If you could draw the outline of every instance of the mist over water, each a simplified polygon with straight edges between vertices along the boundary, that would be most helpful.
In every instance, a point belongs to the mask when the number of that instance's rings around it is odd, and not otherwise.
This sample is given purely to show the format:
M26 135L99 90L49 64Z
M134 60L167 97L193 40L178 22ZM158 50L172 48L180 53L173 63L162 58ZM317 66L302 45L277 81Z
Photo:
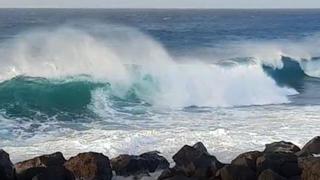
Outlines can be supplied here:
M68 157L83 151L98 151L112 157L122 153L138 154L146 151L159 150L169 159L181 146L201 141L207 145L210 151L223 161L228 162L237 154L244 151L263 148L264 144L277 140L291 141L300 145L317 134L319 128L314 126L319 120L319 52L318 48L320 41L317 31L294 38L282 31L277 33L283 39L275 39L267 32L254 29L239 35L242 18L249 17L239 12L193 12L159 12L148 16L130 11L126 12L127 19L122 19L117 12L108 12L103 16L100 11L88 13L88 17L106 17L110 19L93 24L86 21L74 21L75 23L62 23L59 15L49 11L30 12L26 11L24 16L13 13L18 17L30 17L37 26L23 30L19 29L14 36L5 39L6 28L0 36L0 81L0 146L9 152L14 152L13 160L18 161L36 155L47 153L49 149L53 151L61 151ZM238 17L238 21L220 22L219 17L228 20L225 16ZM274 15L266 13L265 18L270 18L277 22L282 20L283 16L269 17ZM262 17L254 12L246 12L254 16L249 21L257 21ZM50 17L56 17L48 24L39 17ZM77 17L77 10L74 14L65 12L67 17ZM209 17L208 22L199 22L196 18L205 19ZM185 22L182 15L190 18L190 23ZM15 22L17 26L26 27L20 22Z
M112 25L94 25L93 27L81 30L77 30L71 27L64 27L48 30L37 30L24 34L10 42L6 42L8 48L2 49L6 61L1 67L1 79L6 80L19 76L45 78L50 82L38 82L44 89L56 87L47 83L65 84L81 80L81 76L85 75L89 84L104 83L104 87L98 89L106 94L130 101L134 99L153 106L172 107L205 106L209 107L284 103L289 102L287 95L296 94L295 90L288 87L278 87L275 81L265 74L260 63L247 63L234 66L223 66L216 64L202 63L196 60L180 61L175 61L178 57L170 56L166 50L160 44L149 37L131 28ZM19 79L24 82L24 77ZM26 87L27 88L35 87L37 91L36 86ZM100 30L92 30L92 28Z

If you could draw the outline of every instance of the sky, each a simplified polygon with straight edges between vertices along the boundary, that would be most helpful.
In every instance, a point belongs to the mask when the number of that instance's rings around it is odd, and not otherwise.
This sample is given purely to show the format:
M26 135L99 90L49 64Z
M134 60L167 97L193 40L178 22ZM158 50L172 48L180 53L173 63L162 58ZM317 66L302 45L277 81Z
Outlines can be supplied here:
M320 0L0 0L0 8L320 8Z

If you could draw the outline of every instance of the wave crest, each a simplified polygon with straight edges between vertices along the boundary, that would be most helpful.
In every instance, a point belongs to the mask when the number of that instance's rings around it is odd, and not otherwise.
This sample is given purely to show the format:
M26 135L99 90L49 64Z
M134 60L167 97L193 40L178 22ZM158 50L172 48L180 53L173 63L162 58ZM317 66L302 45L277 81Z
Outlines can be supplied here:
M0 50L5 60L1 62L0 71L0 79L5 80L18 76L40 77L48 80L48 93L62 85L50 85L51 81L57 79L64 79L81 75L89 75L91 83L97 82L110 85L110 89L101 88L108 94L107 98L114 97L127 100L134 99L156 107L167 107L171 108L193 106L211 106L209 107L252 105L283 103L289 102L287 96L295 94L295 90L285 87L279 87L274 80L267 75L259 64L245 64L234 66L223 66L215 64L202 63L197 60L181 61L174 61L180 57L171 56L160 44L149 37L131 28L113 25L103 26L95 26L78 28L64 27L48 30L36 30L23 34L17 38L2 45ZM70 84L64 84L64 97L71 96L62 103L66 106L91 106L98 98L91 97L96 95L97 88L90 85L83 86L84 81L72 88L67 88ZM38 85L36 80L33 85L25 92L32 94L33 102L42 94L37 93L43 84ZM9 91L15 92L20 88L25 86L25 81L10 80L1 84L3 89L7 83L22 83ZM52 104L58 100L47 98L42 99ZM109 103L106 107L114 105L114 101L108 99ZM69 100L74 95L81 100ZM57 108L58 104L48 108ZM76 92L82 89L84 92Z

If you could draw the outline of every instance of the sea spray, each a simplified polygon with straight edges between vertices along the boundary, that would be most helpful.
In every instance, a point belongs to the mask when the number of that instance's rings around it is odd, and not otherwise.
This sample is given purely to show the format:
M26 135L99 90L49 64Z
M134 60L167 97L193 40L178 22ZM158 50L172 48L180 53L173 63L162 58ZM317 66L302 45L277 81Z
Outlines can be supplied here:
M231 67L225 67L217 65L190 61L186 63L174 61L180 57L171 56L160 44L144 34L134 29L116 25L98 26L100 30L96 27L85 27L76 29L71 26L64 26L59 28L47 30L36 30L23 34L17 38L6 43L6 48L1 49L6 60L1 67L0 79L5 80L18 76L37 77L45 78L49 80L62 79L84 75L91 77L91 81L105 83L108 87L106 93L108 97L116 97L130 101L133 97L144 103L159 107L181 108L191 106L207 106L211 107L224 106L234 106L267 104L284 103L288 102L287 96L297 93L295 91L286 87L280 87L265 73L259 64L247 64Z

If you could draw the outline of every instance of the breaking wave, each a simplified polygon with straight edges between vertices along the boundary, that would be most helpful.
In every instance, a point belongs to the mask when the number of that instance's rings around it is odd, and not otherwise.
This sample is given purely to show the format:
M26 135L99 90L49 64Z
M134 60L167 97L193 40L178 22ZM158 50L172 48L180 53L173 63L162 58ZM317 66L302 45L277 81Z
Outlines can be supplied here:
M210 63L196 59L177 57L169 54L162 45L146 35L131 28L115 25L94 25L96 26L76 27L68 26L52 29L40 29L25 33L12 40L2 43L0 51L2 55L0 70L0 108L4 109L8 115L13 116L20 113L31 116L40 111L49 114L64 112L79 114L85 114L89 112L95 114L102 111L109 111L126 106L138 106L170 108L182 108L191 106L212 107L221 107L289 103L288 96L298 93L297 83L308 76L319 77L319 71L317 67L316 48L307 49L304 44L311 43L311 38L298 42L243 43L239 46L225 45L226 53L223 58L229 60L223 62L214 60L222 57L219 53L213 57Z

